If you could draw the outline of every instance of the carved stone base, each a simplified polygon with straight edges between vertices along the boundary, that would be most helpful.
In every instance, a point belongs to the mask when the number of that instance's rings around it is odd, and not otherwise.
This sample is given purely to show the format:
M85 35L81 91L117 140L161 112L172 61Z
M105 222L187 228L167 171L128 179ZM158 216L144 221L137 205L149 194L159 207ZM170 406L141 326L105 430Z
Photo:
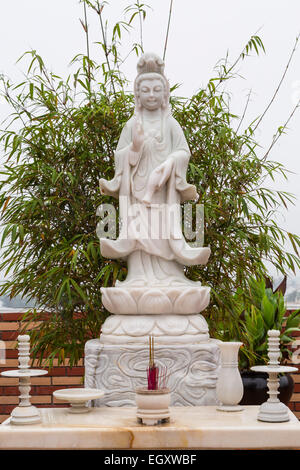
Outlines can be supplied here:
M149 340L149 336L153 335L155 339L155 344L195 344L201 342L205 342L209 340L209 332L208 325L205 319L201 314L195 315L112 315L108 317L102 326L101 339L101 344L118 344L121 346L125 344L141 344L148 349Z
M87 342L85 346L85 387L102 389L105 393L103 399L94 401L94 406L135 406L135 388L146 386L146 371L149 359L148 354L148 347L142 344L102 344L99 339L94 339ZM171 406L212 405L217 404L216 393L216 386L219 364L219 349L216 340L210 340L196 344L155 344L155 360L157 365L166 366L170 374L167 386L171 391Z
M28 405L30 406L17 406L13 411L12 410L10 423L16 425L23 425L36 424L41 422L40 414L38 409L34 406L32 405Z

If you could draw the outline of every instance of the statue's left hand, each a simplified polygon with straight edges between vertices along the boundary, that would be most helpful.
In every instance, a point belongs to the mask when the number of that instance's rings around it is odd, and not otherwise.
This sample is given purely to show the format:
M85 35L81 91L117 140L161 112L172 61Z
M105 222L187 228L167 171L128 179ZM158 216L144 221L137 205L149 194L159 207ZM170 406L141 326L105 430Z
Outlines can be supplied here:
M162 187L166 183L170 176L172 171L174 160L171 158L169 158L151 172L147 186L147 189L143 201L147 205L151 204L152 198L154 192Z

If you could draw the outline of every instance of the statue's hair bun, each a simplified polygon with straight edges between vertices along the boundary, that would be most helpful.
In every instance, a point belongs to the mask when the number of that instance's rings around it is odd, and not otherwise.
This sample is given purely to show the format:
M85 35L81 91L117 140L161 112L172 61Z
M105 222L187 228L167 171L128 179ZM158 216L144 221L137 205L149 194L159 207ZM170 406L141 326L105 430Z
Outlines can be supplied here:
M154 53L147 53L143 55L142 55L137 64L137 69L138 75L146 73L157 73L161 75L164 75L164 67L165 65L163 61L159 56Z

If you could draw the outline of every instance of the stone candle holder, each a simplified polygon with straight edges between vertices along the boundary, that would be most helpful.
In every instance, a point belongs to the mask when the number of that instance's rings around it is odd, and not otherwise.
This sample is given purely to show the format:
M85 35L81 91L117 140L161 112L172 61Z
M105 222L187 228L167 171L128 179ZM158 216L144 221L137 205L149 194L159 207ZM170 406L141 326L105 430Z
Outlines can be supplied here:
M5 371L0 374L4 376L9 377L19 378L19 388L20 392L19 399L19 405L12 411L10 423L17 425L24 425L40 423L41 421L40 415L38 409L30 403L30 394L31 384L30 377L35 377L45 375L49 372L48 371L35 369L30 369L29 363L30 355L30 335L18 335L18 348L19 352L18 354L19 366L18 370Z
M257 366L251 367L251 370L259 372L266 372L269 374L269 378L267 382L268 388L269 399L259 407L258 421L273 422L284 422L290 420L288 407L278 399L279 389L279 383L278 374L283 373L296 372L298 369L294 367L279 365L280 350L279 346L280 338L279 340L280 330L268 330L268 348L269 364L264 366Z

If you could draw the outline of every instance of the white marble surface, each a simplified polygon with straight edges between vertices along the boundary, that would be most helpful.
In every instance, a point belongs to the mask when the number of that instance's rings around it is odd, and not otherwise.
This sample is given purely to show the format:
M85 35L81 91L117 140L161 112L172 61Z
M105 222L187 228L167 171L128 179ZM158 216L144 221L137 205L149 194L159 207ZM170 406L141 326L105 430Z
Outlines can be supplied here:
M136 408L95 408L91 413L84 415L72 415L64 408L54 408L40 409L43 423L29 426L17 427L5 422L0 427L0 449L177 449L274 449L300 449L300 424L295 416L290 412L291 420L285 423L266 423L257 421L258 406L246 406L241 413L230 413L217 411L214 406L204 406L200 407L171 407L171 422L160 426L141 426L136 421Z

